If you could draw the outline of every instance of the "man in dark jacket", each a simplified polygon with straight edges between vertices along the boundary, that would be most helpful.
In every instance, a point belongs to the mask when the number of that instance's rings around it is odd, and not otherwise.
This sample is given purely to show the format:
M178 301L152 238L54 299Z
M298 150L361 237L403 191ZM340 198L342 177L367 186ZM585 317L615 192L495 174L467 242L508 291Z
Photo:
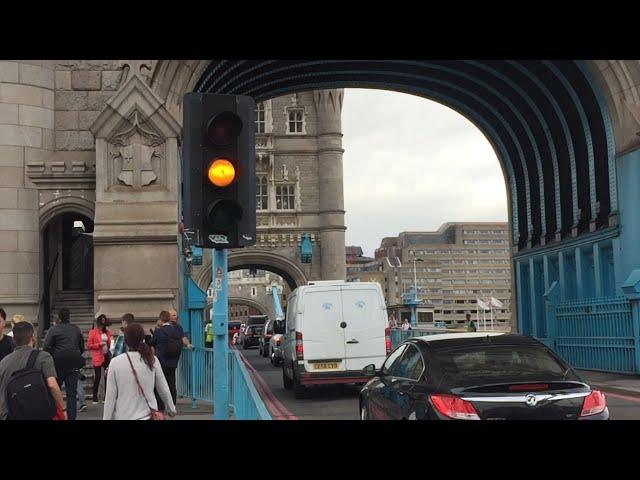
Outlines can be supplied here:
M153 333L153 336L150 343L155 349L172 396L175 405L177 397L176 380L175 373L179 361L182 344L182 340L185 336L183 329L179 324L172 324L169 312L161 311L159 317L158 326ZM163 405L158 395L156 395L160 406L159 409L163 411Z
M58 312L59 323L51 328L46 337L43 350L49 352L53 358L60 386L65 385L67 400L67 411L69 420L76 420L77 385L81 369L84 364L83 354L85 347L84 339L78 326L70 323L70 312L66 307Z

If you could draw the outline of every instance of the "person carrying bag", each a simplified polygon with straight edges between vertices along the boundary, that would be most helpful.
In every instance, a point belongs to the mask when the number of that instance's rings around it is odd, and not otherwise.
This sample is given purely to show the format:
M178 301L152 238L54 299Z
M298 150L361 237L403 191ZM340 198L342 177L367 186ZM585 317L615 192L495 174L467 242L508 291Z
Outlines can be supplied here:
M124 331L125 341L128 351L112 359L107 380L103 420L164 420L166 415L172 418L176 413L176 408L171 396L170 390L158 359L144 340L144 331L141 325L134 323L127 326ZM166 407L159 407L155 396L147 397L146 392L152 393L155 389Z

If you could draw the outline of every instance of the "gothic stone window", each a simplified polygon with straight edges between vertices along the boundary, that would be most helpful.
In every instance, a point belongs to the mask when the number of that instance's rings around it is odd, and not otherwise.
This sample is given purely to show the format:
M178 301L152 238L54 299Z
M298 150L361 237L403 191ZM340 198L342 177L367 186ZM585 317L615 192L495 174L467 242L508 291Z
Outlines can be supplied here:
M300 133L304 133L303 127L304 109L288 109L288 129L287 133L291 134Z
M295 209L294 198L295 200L295 185L292 184L288 185L282 185L276 187L276 209L281 210L291 210Z
M266 122L265 105L262 101L256 104L255 117L255 133L260 134L265 133L266 129Z
M257 210L268 210L268 187L267 176L261 175L256 177L256 206Z

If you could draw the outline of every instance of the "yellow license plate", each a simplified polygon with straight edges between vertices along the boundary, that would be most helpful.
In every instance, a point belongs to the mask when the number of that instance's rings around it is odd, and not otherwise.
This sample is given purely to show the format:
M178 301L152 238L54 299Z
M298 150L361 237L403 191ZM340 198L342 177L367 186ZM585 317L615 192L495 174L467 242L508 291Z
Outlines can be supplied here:
M338 369L339 364L334 362L330 363L315 363L314 365L314 369Z

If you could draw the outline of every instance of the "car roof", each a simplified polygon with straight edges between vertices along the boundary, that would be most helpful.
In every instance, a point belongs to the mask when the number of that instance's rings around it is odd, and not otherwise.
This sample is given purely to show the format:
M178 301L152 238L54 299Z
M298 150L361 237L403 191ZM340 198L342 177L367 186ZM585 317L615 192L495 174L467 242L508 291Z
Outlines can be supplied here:
M472 333L463 333L437 334L425 336L415 337L409 340L415 340L432 349L444 349L448 348L478 345L489 343L495 345L522 345L539 346L543 345L537 340L531 337L515 334L508 334L501 332L474 332Z

